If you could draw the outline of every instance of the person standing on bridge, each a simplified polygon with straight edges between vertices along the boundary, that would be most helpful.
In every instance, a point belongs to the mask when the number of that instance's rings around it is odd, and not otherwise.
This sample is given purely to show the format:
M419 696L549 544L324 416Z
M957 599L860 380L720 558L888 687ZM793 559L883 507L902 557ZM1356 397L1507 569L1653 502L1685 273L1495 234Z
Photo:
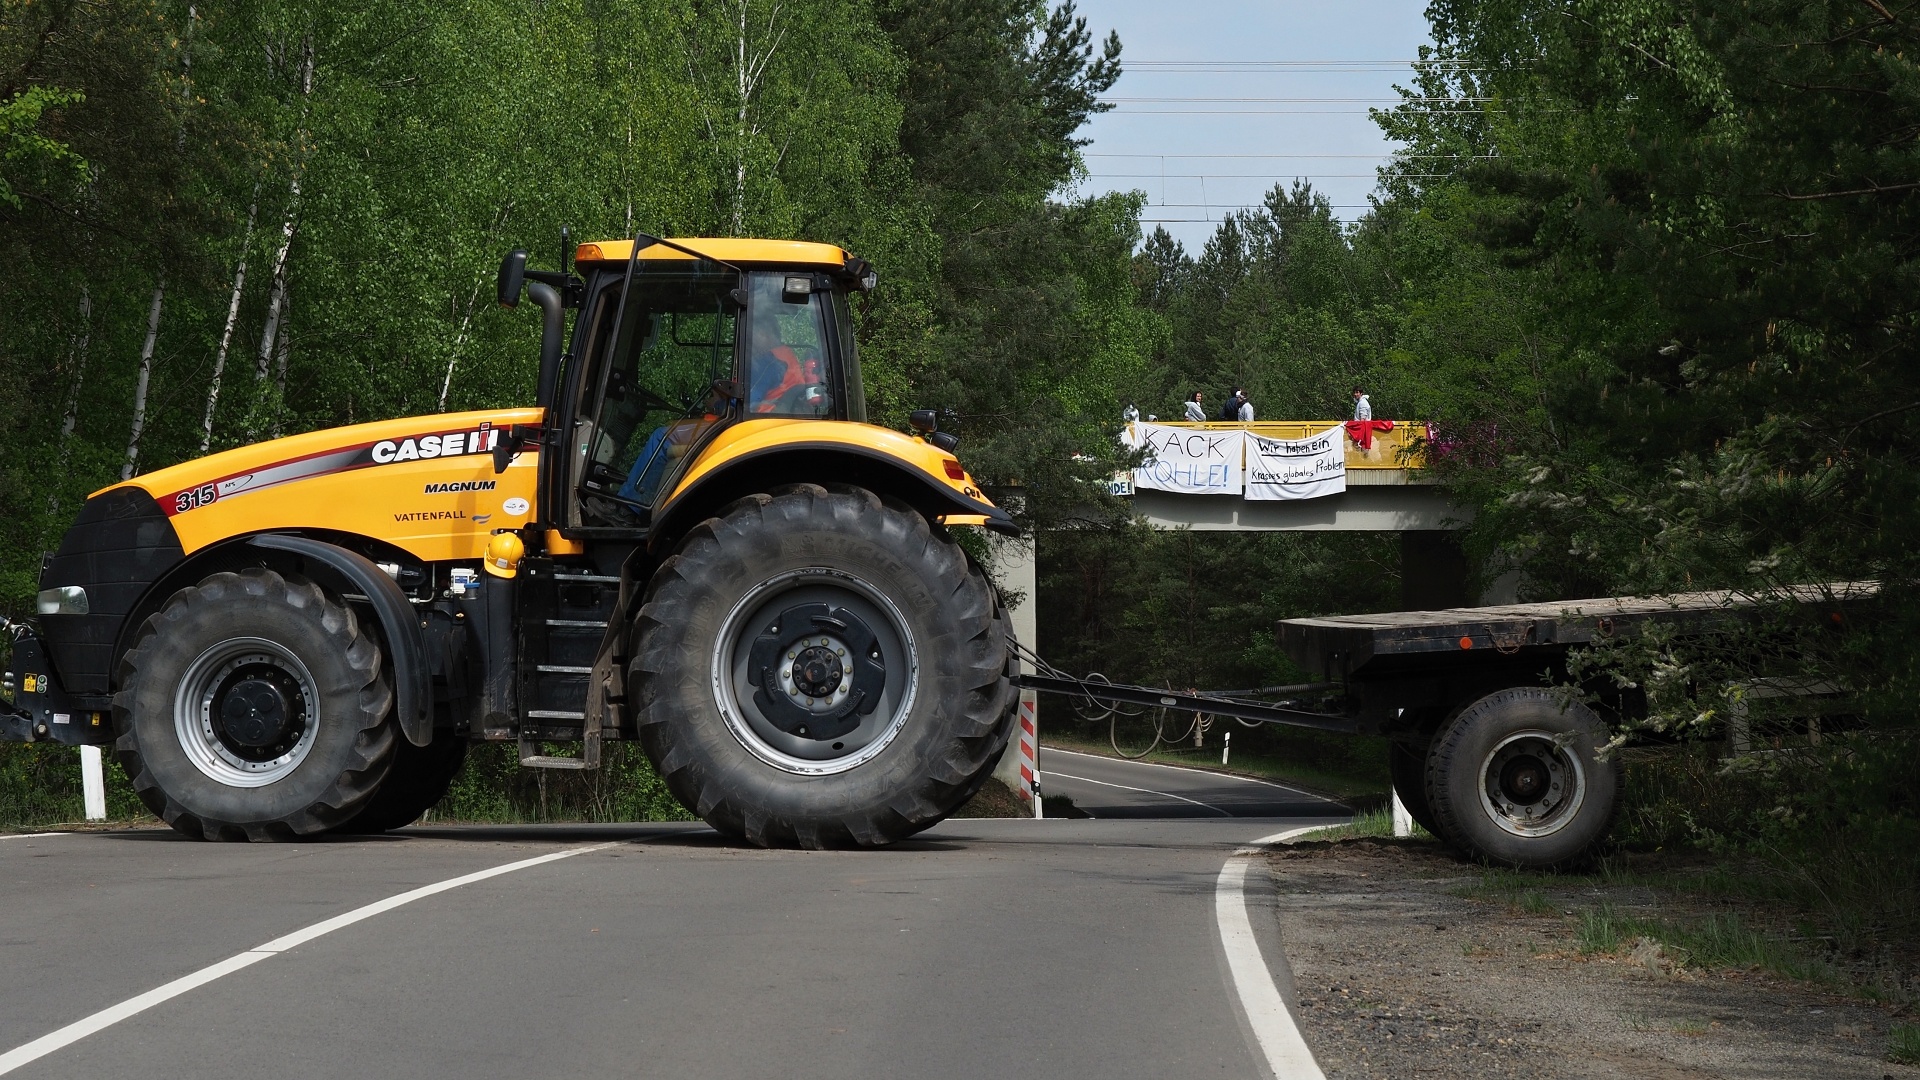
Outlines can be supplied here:
M1251 423L1255 419L1254 408L1243 389L1237 395L1238 406L1235 418L1240 422L1245 423Z
M1203 396L1201 392L1193 391L1184 404L1185 419L1190 422L1205 422L1207 418L1202 402Z
M1239 405L1240 400L1246 395L1243 388L1236 386L1229 389L1219 415L1219 420L1223 422L1233 422L1238 419Z
M1354 418L1345 425L1348 434L1361 451L1372 451L1373 437L1376 432L1392 431L1394 424L1389 420L1374 421L1369 397L1363 388L1357 386L1351 391L1355 402Z

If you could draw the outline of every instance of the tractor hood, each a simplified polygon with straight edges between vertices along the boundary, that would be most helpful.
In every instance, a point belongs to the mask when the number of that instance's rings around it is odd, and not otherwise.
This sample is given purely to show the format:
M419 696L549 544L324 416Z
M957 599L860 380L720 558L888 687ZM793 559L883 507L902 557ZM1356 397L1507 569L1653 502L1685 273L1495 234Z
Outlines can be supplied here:
M353 533L384 541L427 561L479 558L493 530L524 526L535 512L537 449L529 445L502 474L493 472L492 448L508 426L538 424L543 414L538 408L478 411L397 419L318 431L241 447L149 473L95 493L94 498L130 488L144 490L171 525L185 554L239 536L271 530L319 530Z

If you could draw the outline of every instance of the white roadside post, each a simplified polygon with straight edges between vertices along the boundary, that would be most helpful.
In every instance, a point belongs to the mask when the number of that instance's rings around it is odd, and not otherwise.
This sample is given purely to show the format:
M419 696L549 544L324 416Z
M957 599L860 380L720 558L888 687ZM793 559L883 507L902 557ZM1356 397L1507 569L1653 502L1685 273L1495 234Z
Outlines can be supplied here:
M1223 733L1223 746L1221 762L1222 766L1227 766L1230 752L1231 731L1227 731Z
M84 745L80 747L84 806L86 819L92 821L106 820L107 815L105 799L102 750L98 746Z
M1037 704L1035 692L1023 689L1020 694L1017 739L1020 757L1021 794L1031 801L1034 819L1044 818L1040 773L1037 761Z
M1396 838L1406 838L1411 837L1413 824L1410 814L1405 806L1397 790L1392 793L1391 807L1393 834Z

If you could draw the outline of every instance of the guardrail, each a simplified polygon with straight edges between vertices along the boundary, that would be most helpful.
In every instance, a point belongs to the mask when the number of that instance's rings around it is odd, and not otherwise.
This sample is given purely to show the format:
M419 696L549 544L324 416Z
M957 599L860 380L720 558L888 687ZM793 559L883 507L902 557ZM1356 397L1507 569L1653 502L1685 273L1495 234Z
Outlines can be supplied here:
M1399 470L1422 469L1427 466L1426 449L1429 438L1428 426L1425 422L1392 420L1392 430L1373 432L1371 449L1363 450L1342 432L1347 470ZM1157 420L1149 422L1156 426L1201 431L1226 431L1243 430L1268 439L1299 440L1337 426L1344 427L1345 421L1329 420L1306 421L1198 422L1170 422Z

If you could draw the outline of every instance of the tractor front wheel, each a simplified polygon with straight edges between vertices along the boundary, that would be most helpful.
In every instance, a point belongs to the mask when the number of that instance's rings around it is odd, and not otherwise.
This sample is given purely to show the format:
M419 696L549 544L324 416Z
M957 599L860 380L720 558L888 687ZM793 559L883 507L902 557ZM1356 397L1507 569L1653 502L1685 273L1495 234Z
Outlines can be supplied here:
M976 790L1005 747L1017 696L1008 678L1010 635L992 586L961 549L909 508L888 504L868 491L803 485L774 495L751 496L694 529L656 573L636 622L628 685L641 741L677 799L719 831L764 846L876 846L902 839L944 818Z
M122 662L114 705L119 759L144 803L181 833L211 840L281 840L321 832L350 820L377 790L392 760L396 736L388 718L393 700L377 643L361 630L353 611L309 581L257 569L218 573L173 595L162 610L148 619Z

